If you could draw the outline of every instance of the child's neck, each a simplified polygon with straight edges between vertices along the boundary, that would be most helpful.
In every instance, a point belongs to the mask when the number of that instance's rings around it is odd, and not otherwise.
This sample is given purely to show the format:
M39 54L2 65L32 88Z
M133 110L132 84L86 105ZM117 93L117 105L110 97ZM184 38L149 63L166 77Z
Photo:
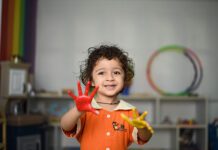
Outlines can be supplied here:
M97 96L96 98L96 102L104 109L109 111L113 111L119 104L119 102L121 101L117 100L117 96L109 97L101 96Z

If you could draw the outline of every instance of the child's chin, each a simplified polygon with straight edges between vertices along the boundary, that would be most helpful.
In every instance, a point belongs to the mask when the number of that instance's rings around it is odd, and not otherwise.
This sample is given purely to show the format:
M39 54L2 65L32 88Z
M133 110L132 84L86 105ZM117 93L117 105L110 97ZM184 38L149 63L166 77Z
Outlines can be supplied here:
M106 95L109 97L116 96L118 92L110 91L111 92L107 92Z

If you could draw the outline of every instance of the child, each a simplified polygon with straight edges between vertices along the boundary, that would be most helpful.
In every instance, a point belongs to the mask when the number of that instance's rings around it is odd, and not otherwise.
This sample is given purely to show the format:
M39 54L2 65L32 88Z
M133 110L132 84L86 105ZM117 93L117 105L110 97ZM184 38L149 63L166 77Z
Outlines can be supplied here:
M72 92L69 91L69 95L75 100L75 106L63 115L61 119L61 127L64 133L69 137L74 137L79 141L81 150L127 150L127 148L133 141L139 144L143 144L149 141L153 133L153 129L151 127L144 119L147 113L145 111L139 118L138 116L135 107L131 105L123 100L118 99L118 95L122 90L132 79L134 75L134 68L132 59L129 58L127 53L115 46L100 45L102 46L89 48L88 53L90 54L83 65L81 65L80 71L81 73L80 78L84 85L86 85L85 92L83 95L79 81L78 83L78 91L79 95L75 96ZM88 95L90 86L92 86L94 89L90 95ZM92 97L96 94L95 98Z

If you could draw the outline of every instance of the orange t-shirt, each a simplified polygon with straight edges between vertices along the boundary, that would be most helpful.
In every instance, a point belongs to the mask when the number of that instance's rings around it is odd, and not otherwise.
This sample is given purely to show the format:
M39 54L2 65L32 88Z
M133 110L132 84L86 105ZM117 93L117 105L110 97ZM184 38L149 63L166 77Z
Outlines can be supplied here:
M137 137L137 132L138 132L137 128L136 128L132 126L122 119L120 114L123 113L130 118L132 118L133 114L133 113L132 109L135 107L122 100L120 102L116 109L113 111L108 111L103 109L97 104L95 100L93 100L92 105L94 108L99 110L99 114L97 115L96 115L91 112L87 112L82 116L78 122L76 127L71 131L64 131L65 134L69 137L74 137L79 141L81 150L126 150L129 145L133 142L135 142L139 144L143 144L146 142L140 141Z

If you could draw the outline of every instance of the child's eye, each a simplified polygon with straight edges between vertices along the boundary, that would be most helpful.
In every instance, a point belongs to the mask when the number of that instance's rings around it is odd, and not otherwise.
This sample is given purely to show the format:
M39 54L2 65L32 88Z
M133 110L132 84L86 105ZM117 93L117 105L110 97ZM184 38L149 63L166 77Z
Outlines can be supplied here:
M98 75L103 75L105 73L103 72L98 72Z
M114 74L118 75L122 73L120 71L116 71L115 70Z

